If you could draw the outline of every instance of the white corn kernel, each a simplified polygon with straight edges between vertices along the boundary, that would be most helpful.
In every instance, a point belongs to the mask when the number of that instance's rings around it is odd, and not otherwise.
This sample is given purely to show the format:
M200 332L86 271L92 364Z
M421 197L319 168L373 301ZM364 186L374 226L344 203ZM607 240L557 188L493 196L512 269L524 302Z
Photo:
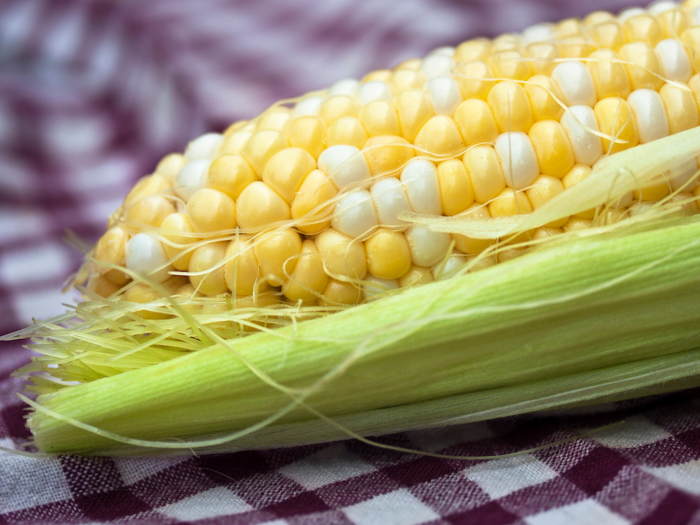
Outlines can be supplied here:
M426 267L433 266L443 259L449 248L451 241L451 235L448 233L432 231L428 226L416 224L412 226L407 231L405 235L409 246L413 263L419 266Z
M364 106L372 102L379 100L385 100L389 101L393 100L393 95L391 89L385 82L379 81L371 81L360 85L357 92L357 98L361 105Z
M176 177L174 189L176 194L186 202L187 202L192 195L201 189L206 187L208 172L211 161L204 159L199 159L189 162L181 168Z
M329 92L329 96L339 95L343 95L352 96L356 94L360 84L357 80L353 79L344 79L337 82L330 88Z
M455 81L451 76L440 76L432 79L427 82L426 86L435 114L452 116L463 99L459 87Z
M540 173L539 163L532 143L528 135L522 132L507 132L500 135L496 140L495 145L495 149L500 158L507 185L516 189L522 189L528 187L536 180Z
M224 140L224 136L218 133L207 133L190 142L185 150L184 155L188 161L192 161L200 159L213 160L217 155L219 149Z
M400 181L394 177L387 177L373 184L370 191L377 213L380 225L389 226L399 226L405 224L405 221L400 220L397 216L402 212L411 212L411 207L402 185Z
M523 44L526 45L539 42L547 42L552 41L555 37L554 27L550 24L544 23L534 25L524 30L522 34Z
M125 253L126 267L131 270L158 283L165 281L169 276L169 272L172 268L168 263L169 259L166 254L162 244L158 239L151 235L146 233L138 233L127 242L125 249Z
M632 92L628 97L627 101L631 106L637 125L639 135L640 143L644 144L669 135L670 131L669 123L664 104L658 92L650 89L640 89Z
M567 61L557 65L552 72L551 76L558 86L563 96L564 100L568 106L579 105L596 106L597 98L594 81L588 67L578 61Z
M670 81L677 81L687 83L693 74L693 70L686 50L680 42L674 39L664 39L656 45L655 50L659 58L664 77Z
M421 64L421 70L424 76L428 80L441 76L449 75L455 67L455 61L450 57L439 55L431 55L424 59Z
M451 58L453 57L455 52L455 48L451 46L443 46L438 48L437 48L430 52L427 56L442 56L446 57Z
M442 215L442 206L436 167L432 162L424 159L415 159L408 163L401 173L400 180L403 185L412 208L417 214Z
M312 96L304 99L297 103L293 110L293 118L296 118L304 116L319 116L321 106L325 99L324 97L316 96Z
M562 116L560 122L566 131L573 148L575 158L577 163L589 166L593 166L598 159L603 155L603 150L601 138L588 131L585 127L599 132L598 124L593 109L588 106L571 106Z
M628 20L636 16L641 15L647 14L647 12L644 8L634 7L633 8L629 8L622 11L618 14L618 19L620 24L622 24Z
M371 171L365 157L357 147L348 145L336 145L328 148L322 152L318 159L318 168L328 176L338 189L342 189L347 185L367 179L371 176Z
M363 279L365 282L362 287L366 299L369 299L377 295L388 291L397 289L400 287L398 279L384 279L376 277L370 274L369 274Z
M654 16L657 16L667 11L679 9L679 5L675 2L670 0L662 0L653 2L647 6L647 9L650 14Z
M366 190L354 190L341 197L337 202L332 219L332 225L334 229L343 234L353 238L363 235L379 224L379 223L370 192Z

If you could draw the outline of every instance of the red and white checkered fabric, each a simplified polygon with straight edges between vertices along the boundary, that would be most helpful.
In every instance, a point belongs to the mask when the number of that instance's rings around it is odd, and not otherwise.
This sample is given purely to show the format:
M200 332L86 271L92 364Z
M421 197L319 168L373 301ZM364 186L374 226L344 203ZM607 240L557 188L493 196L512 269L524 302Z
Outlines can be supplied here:
M43 318L62 312L61 282L80 262L80 254L61 240L66 228L93 242L103 230L107 217L136 179L149 172L163 153L183 149L186 141L207 130L219 130L235 119L251 117L278 99L328 85L470 37L520 30L532 23L582 15L597 8L621 9L625 2L505 1L460 2L419 0L256 2L212 0L152 0L148 2L2 0L0 4L0 334L26 326L33 316ZM700 391L691 391L641 403L628 403L585 414L511 419L379 438L382 442L449 455L502 455L570 437L581 431L624 420L623 424L590 437L519 457L486 461L456 461L396 453L352 441L291 449L172 459L91 459L72 457L33 459L0 452L0 525L20 523L99 523L123 521L134 523L304 523L407 524L429 523L510 524L663 524L700 523ZM24 425L22 405L14 394L23 384L9 374L29 358L17 344L0 343L0 447L24 450L30 437Z

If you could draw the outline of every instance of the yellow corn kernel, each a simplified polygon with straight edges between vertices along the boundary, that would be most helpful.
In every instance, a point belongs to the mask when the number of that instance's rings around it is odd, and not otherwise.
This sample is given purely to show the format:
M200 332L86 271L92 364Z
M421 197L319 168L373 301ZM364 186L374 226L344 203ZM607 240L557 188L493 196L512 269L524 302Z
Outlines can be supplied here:
M412 58L403 61L397 65L394 69L394 71L405 69L415 71L419 71L422 63L422 58Z
M192 284L202 295L212 296L226 293L228 289L224 275L224 266L223 261L226 254L228 242L216 242L201 246L193 251L189 262L188 271L191 275L189 277Z
M532 213L532 206L525 193L521 191L516 191L511 188L505 188L489 205L489 211L492 217L507 216Z
M317 248L324 264L324 268L331 277L336 276L342 276L360 279L364 278L368 272L365 247L363 243L352 239L332 229L328 229L319 234L315 240Z
M627 42L624 31L620 25L616 21L611 19L600 23L588 28L588 33L593 40L600 45L601 48L618 52Z
M564 108L556 100L563 102L563 97L558 86L549 76L539 75L535 75L528 80L524 87L530 101L533 114L534 121L549 120L554 120L559 121L564 112Z
M588 219L577 217L573 217L563 226L563 230L569 232L582 230L590 228L592 224L592 221Z
M476 255L482 252L495 243L497 241L490 239L479 239L473 238L460 234L451 234L455 244L455 248L461 252L470 255ZM480 204L474 204L462 215L466 217L470 216L478 219L488 219L491 215L487 206Z
M698 126L699 122L698 106L695 100L692 90L687 90L675 85L669 84L665 84L659 91L665 107L669 123L671 134L678 133L692 128Z
M591 54L590 59L587 63L595 84L597 95L599 100L609 97L617 96L626 99L631 92L631 83L625 66L619 62L620 59L616 53L609 49L601 49Z
M633 90L642 89L653 89L658 91L665 83L661 78L662 72L659 60L653 48L644 42L631 42L622 47L619 53L622 60L632 63L636 65L625 64Z
M581 28L582 24L577 18L568 18L558 22L555 26L555 35L558 40L568 38L582 34Z
M656 18L661 27L666 38L679 38L688 27L689 25L687 16L681 9L674 9L663 12L657 15Z
M221 191L233 199L237 199L245 187L258 179L248 163L243 157L237 154L227 154L219 157L212 162L209 168L207 178L207 185L211 188Z
M276 153L285 148L290 147L286 138L281 132L274 130L261 130L252 135L242 150L242 155L249 163L258 178L261 178L266 164Z
M290 146L303 149L309 153L317 160L325 148L324 143L328 128L326 124L321 118L314 116L303 116L294 120L288 128L287 132Z
M409 142L413 142L420 129L434 116L434 111L430 102L426 95L420 89L409 89L400 93L396 96L395 101L401 133Z
M491 49L491 53L494 54L504 51L517 50L521 47L521 39L518 35L514 34L503 34L493 39Z
M290 120L291 116L291 112L288 108L281 106L276 106L267 110L259 117L256 128L258 131L263 130L273 130L282 131Z
M123 204L124 207L129 207L141 200L154 195L162 195L167 193L171 190L172 186L171 182L162 175L156 174L143 177L139 180L129 192L125 198Z
M600 131L605 134L620 140L626 141L626 143L617 142L611 145L611 140L606 138L602 138L603 146L604 151L614 153L628 149L637 146L639 143L638 133L636 127L636 123L629 104L624 100L619 99L615 97L611 97L599 101L595 106L594 110Z
M487 63L483 61L478 60L473 62L458 63L455 69L454 77L462 93L463 99L478 98L486 100L491 89L499 82L493 79L494 75Z
M290 208L286 201L281 197L265 183L261 181L256 181L245 188L236 203L236 217L238 224L241 228L260 228L281 221L287 220L291 218Z
M497 154L492 146L488 145L479 145L468 150L464 155L463 159L474 193L475 202L483 204L486 203L501 193L506 186L505 176Z
M121 288L121 286L114 283L108 279L103 275L94 275L88 280L87 289L100 297L107 298L117 293ZM137 283L137 285L142 283Z
M226 138L219 149L219 155L230 154L236 154L241 153L248 142L255 132L246 127L233 133Z
M128 233L121 227L116 226L107 230L99 240L95 247L94 257L96 261L103 263L114 265L124 265L125 261L125 252L126 244L129 239ZM101 274L107 279L116 285L125 285L131 278L124 273L116 269L107 269L96 264L92 264L93 269L96 273Z
M418 133L414 141L416 146L436 155L452 155L459 154L464 148L464 143L458 128L454 120L446 115L437 115L428 120Z
M610 21L615 19L614 15L606 11L594 11L585 16L583 20L583 24L586 29L588 29L602 23Z
M300 256L289 280L285 282L282 288L282 293L290 300L294 302L301 301L306 304L314 302L327 286L329 279L328 275L324 272L323 265L319 252L314 241L308 239L303 241Z
M696 26L687 29L682 33L681 40L685 46L692 64L694 65L694 70L696 71L700 70L700 26Z
M393 174L404 166L415 155L413 146L404 137L387 135L369 138L363 147L363 152L371 171L372 175L388 175Z
M362 299L362 291L356 286L351 283L344 282L333 279L330 279L322 294L322 298L317 301L320 306L330 306L351 305L358 304Z
M565 189L568 189L574 186L589 176L592 171L591 167L581 164L577 164L562 178L562 182ZM595 215L595 208L574 214L573 216L588 219L592 219Z
M273 156L267 164L263 173L262 181L275 191L290 205L296 193L307 175L316 168L316 161L312 155L303 149L291 147L282 150Z
M552 120L544 120L534 124L530 130L529 135L537 156L541 173L559 178L565 176L574 165L575 161L573 149L565 130L559 122Z
M498 137L498 128L493 113L487 103L480 99L468 99L461 103L455 112L454 119L458 127L465 144L468 146L486 142L492 142Z
M623 23L623 28L628 42L643 42L648 44L654 48L664 37L664 33L662 27L652 15L641 14L628 19Z
M157 227L163 220L166 216L175 211L174 205L166 198L159 196L152 196L141 199L125 209L125 217L126 221L136 224Z
M351 145L361 149L365 142L367 141L368 135L361 122L355 117L344 117L335 121L329 126L326 137L326 147L330 147L336 145Z
M533 240L540 240L549 238L557 235L563 233L562 229L558 227L554 228L555 227L540 227L535 230L532 237Z
M461 43L456 49L454 57L455 62L469 62L478 60L481 61L487 60L491 53L491 42L485 38L478 38Z
M558 178L546 175L542 175L535 180L531 187L526 190L526 195L532 206L536 210L555 197L564 191L564 187L562 181ZM568 222L569 216L550 223L544 226L553 228L557 228L562 226Z
M529 62L533 75L550 75L552 71L557 64L556 60L563 57L557 45L549 43L535 43L528 46L525 51L525 56L532 58Z
M399 282L401 288L406 288L430 283L434 281L431 269L422 267L413 264L407 273L400 277Z
M378 100L370 103L363 107L360 111L358 117L370 137L385 135L401 135L398 116L392 102L384 100Z
M527 80L532 74L532 70L528 61L524 60L522 56L518 51L511 50L509 51L503 51L492 55L489 60L489 65L496 79L497 78L504 78L518 80Z
M162 298L159 293L149 286L144 283L137 283L127 289L124 295L126 301L142 304L153 302ZM173 276L162 284L170 294L174 293L186 283L186 278L179 276ZM133 313L145 319L166 319L172 316L168 314L154 312L146 310L142 310Z
M324 207L322 205L328 202L336 196L339 191L322 170L313 170L304 180L292 202L291 209L291 215L294 220L304 219L295 226L305 234L315 234L330 226L330 216L333 210L332 203Z
M457 159L451 159L441 163L437 167L437 172L443 211L444 214L450 216L458 214L464 211L472 205L474 201L474 192L464 163Z
M256 290L256 285L260 285L259 279L261 279L260 270L251 242L252 237L244 235L239 235L238 238L233 240L228 244L225 255L226 261L224 267L224 273L226 284L229 290L233 292L236 296L243 297L253 294Z
M668 181L664 180L653 185L632 191L634 199L638 201L655 202L660 200L668 196L672 190Z
M379 81L387 83L389 82L391 77L392 71L388 69L379 69L381 70L376 70L369 73L363 77L362 82L364 83L372 81Z
M488 103L493 113L500 132L502 133L510 131L521 131L527 133L534 122L531 105L525 89L520 85L514 82L508 81L499 82L489 93L488 98Z
M165 177L168 181L172 182L181 168L187 163L184 155L177 153L173 153L165 156L158 164L154 173Z
M398 94L408 89L417 88L421 88L425 83L425 78L419 70L400 69L393 72L391 80L391 86L394 92Z
M249 124L251 122L243 120L245 121L238 121L233 123L227 127L223 134L225 137L229 137L231 135L235 132L240 130Z
M262 277L273 286L281 286L289 275L293 272L298 261L297 256L301 252L302 241L298 233L290 228L280 231L273 231L262 233L254 247L254 252L262 273Z
M359 104L354 97L343 95L335 95L328 98L322 103L319 116L329 125L336 120L343 117L350 116L354 117L358 115L360 108Z
M384 279L397 279L406 273L410 268L412 263L411 255L408 243L403 233L382 229L380 229L371 236L365 243L365 248L367 253L368 267L368 271L376 277Z
M188 269L192 251L186 251L188 245L192 245L200 240L193 236L181 235L181 233L194 233L194 229L191 224L189 219L184 213L172 213L166 217L160 225L161 234L167 242L162 242L166 255L172 260L171 264L176 270L183 271Z
M236 220L235 203L233 199L224 193L215 189L205 188L198 191L188 200L187 207L187 214L195 231L200 232L216 232L233 229L237 224Z
M696 74L690 79L688 83L688 87L692 90L696 103L700 106L700 75Z

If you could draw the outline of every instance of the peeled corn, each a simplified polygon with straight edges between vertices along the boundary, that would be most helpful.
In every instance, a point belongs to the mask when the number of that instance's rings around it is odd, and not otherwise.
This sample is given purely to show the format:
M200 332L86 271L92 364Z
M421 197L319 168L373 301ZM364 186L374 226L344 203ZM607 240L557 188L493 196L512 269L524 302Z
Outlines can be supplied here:
M222 133L208 133L192 141L183 152L168 155L131 190L75 282L91 294L140 305L112 311L110 322L127 322L139 344L150 349L152 337L169 343L150 356L158 363L206 347L207 356L187 358L192 367L206 369L213 384L228 390L224 370L234 370L243 385L260 379L279 396L272 401L253 387L225 401L209 393L211 419L202 424L210 434L239 428L284 407L286 391L258 370L247 342L228 348L210 331L231 334L276 328L275 311L312 318L452 276L498 266L487 274L509 280L516 296L532 303L527 334L540 344L542 360L548 359L545 319L567 321L540 294L549 287L585 298L587 281L605 291L606 275L585 275L576 247L561 249L579 282L566 286L538 273L547 286L526 283L517 289L517 267L535 276L536 245L581 237L581 250L610 263L609 279L628 279L622 268L615 267L617 226L647 242L645 250L630 258L629 271L635 275L654 263L650 253L669 258L697 234L697 219L668 228L668 246L660 225L638 231L621 220L650 213L698 215L698 150L687 137L700 125L700 79L696 65L700 50L700 22L694 1L619 14L595 12L584 19L531 27L519 35L470 40L368 75L361 81L343 79L327 90L302 96L291 106L275 105L251 121L235 123ZM400 297L363 307L377 322L348 321L346 317L309 327L311 344L300 339L298 352L319 351L332 338L334 325L347 338L308 374L285 370L291 385L302 378L323 382L336 370L333 352L365 352L394 324L417 331L411 359L443 339L440 326L457 335L443 343L456 353L445 355L460 367L459 345L468 340L491 347L489 336L447 322L453 309L491 307L470 296L470 286L489 288L491 282L468 275L457 290L436 282L440 317L426 328L433 304L428 292L404 291L413 301L403 307ZM319 405L331 415L372 410L463 394L467 391L446 372L445 382L425 383L424 373L413 376L412 393L387 385L381 401L356 398L344 378L338 392ZM40 407L33 429L44 428L47 449L80 451L106 446L104 434L93 444L79 431L80 441ZM87 382L142 366L137 362L105 373L104 360L70 359L53 373L63 379ZM629 362L638 346L635 331L644 327L640 311L633 324L609 327L611 353L620 339L618 358L590 353L611 366ZM130 423L107 421L107 430L125 429L148 439L173 431L168 415L139 430L138 423L153 417L145 408ZM680 322L682 344L665 332L653 341L685 351L695 347L700 339L690 312ZM297 336L290 326L282 335L256 334L268 355L278 358ZM654 142L682 132L685 159L663 158L663 151L650 149ZM634 151L667 159L636 183L629 182L647 168ZM484 326L518 331L517 306L513 318L489 317ZM691 296L699 285L680 261L671 288L686 278ZM560 373L578 377L599 362L581 366L561 360ZM484 390L509 386L487 378L491 363L477 370ZM378 346L395 358L402 350L403 335ZM667 298L669 312L685 308L693 298ZM584 240L590 231L604 237L600 254ZM542 268L554 275L564 275L544 250ZM512 377L546 379L545 372L516 369ZM63 387L36 380L37 393L52 394ZM567 296L546 299L565 302L573 313L588 315ZM235 417L227 413L235 400L250 408ZM507 288L495 277L492 287L505 297ZM378 381L379 369L364 365L364 372ZM623 316L623 299L609 308ZM187 427L178 436L197 436L197 430ZM182 373L162 363L165 376ZM642 386L661 391L656 382L644 382ZM78 399L73 417L84 414ZM379 315L383 303L396 309ZM366 337L354 350L354 336ZM313 341L315 326L324 333ZM442 365L420 361L427 368ZM117 348L129 355L138 350Z

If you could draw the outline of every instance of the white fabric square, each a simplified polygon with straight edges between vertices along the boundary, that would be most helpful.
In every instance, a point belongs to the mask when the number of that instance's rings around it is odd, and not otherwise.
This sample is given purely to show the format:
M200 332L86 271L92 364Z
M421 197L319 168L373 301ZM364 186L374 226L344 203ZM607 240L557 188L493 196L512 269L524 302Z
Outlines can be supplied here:
M63 294L58 286L56 289L46 289L29 292L18 293L14 299L14 304L18 319L22 323L27 325L31 324L33 318L44 320L57 315L65 313L66 309L61 303L72 303L80 296L76 290L66 294Z
M332 483L349 479L357 476L375 471L375 467L349 452L343 445L336 445L324 449L308 457L281 468L280 473L294 480L307 489L312 490Z
M0 260L0 280L15 286L25 282L36 281L39 276L42 280L53 277L65 277L70 271L70 259L67 251L71 248L56 242L45 243L26 249L18 249L5 254Z
M525 518L525 522L531 525L559 525L563 524L572 525L628 525L630 522L619 515L614 513L594 500L588 499L566 506L553 509Z
M654 468L643 467L646 471L655 476L682 490L696 495L700 495L700 460L695 460L678 465Z
M239 497L229 490L222 487L218 487L195 495L157 509L158 512L172 518L184 521L192 521L232 514L238 514L252 510L252 507Z
M136 458L118 457L113 459L117 469L126 485L131 485L180 463L187 461L190 458L186 457L158 458L159 457L150 458L150 457Z
M32 238L45 231L47 228L44 215L39 211L25 207L8 205L3 205L0 209L0 243L7 243L22 238Z
M494 460L478 464L467 469L463 472L466 477L478 484L481 489L493 498L499 498L516 491L531 486L538 485L556 477L557 473L546 465L530 455Z
M591 438L606 446L613 448L630 448L657 442L672 436L662 428L655 425L644 418L639 416L626 419L624 423L618 426L613 426L606 430L592 434Z
M5 453L0 453L3 457L0 463L0 509L5 513L47 504L58 501L69 500L72 496L58 458L46 458L38 459Z
M349 519L358 525L374 525L380 523L384 525L415 525L436 519L440 516L405 489L400 489L393 492L379 496L343 509L343 511Z

